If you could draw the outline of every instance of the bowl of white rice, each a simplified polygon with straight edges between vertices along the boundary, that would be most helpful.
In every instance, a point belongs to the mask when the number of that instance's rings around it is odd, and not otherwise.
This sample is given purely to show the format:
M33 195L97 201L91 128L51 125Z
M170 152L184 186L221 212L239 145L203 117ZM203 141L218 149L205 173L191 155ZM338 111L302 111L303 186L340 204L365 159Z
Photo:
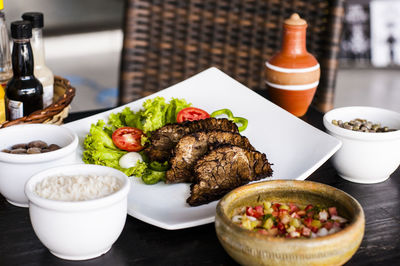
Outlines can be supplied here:
M110 249L121 233L125 224L127 213L127 197L130 187L130 180L124 173L112 168L96 165L75 164L73 165L55 167L33 175L25 185L25 193L29 201L29 212L32 225L35 232L40 241L48 248L51 253L60 258L70 260L84 260L98 257L110 250Z

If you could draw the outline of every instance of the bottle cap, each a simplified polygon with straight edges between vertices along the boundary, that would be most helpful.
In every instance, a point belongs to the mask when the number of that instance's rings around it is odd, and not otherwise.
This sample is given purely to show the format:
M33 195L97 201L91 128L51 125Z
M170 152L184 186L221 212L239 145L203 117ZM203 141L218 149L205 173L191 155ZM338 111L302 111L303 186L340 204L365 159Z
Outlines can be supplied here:
M11 23L11 34L12 38L17 39L28 39L32 37L32 26L30 22L28 21L15 21Z
M4 9L4 7L3 0L0 0L0 10Z
M300 18L300 17L297 13L293 13L290 18L285 20L284 23L288 25L295 26L299 26L306 25L307 23L304 19Z
M31 22L32 26L32 28L43 28L44 24L44 22L43 13L39 12L27 12L22 15L23 20L26 20Z

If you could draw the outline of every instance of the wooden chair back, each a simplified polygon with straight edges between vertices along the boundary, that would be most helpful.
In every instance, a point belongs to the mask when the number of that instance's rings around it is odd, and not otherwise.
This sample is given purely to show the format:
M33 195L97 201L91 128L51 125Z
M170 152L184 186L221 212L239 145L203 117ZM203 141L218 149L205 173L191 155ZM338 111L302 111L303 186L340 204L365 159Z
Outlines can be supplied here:
M127 103L165 88L183 80L211 66L217 67L246 86L261 93L265 91L264 70L265 62L280 49L283 21L295 12L308 21L307 38L307 50L317 58L321 66L321 80L313 103L321 112L333 108L334 89L338 65L339 44L344 13L343 4L344 0L126 0L124 23L124 38L121 62L119 92L119 104Z

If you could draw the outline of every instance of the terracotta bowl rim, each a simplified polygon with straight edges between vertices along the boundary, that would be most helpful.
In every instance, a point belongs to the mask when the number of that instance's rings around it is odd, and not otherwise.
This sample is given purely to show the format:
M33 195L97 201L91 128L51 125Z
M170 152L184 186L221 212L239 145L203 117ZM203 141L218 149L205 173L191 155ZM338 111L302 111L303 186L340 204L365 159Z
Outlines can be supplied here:
M219 216L222 222L238 234L249 236L259 240L263 240L277 244L281 243L297 245L302 243L306 243L312 245L314 244L319 245L323 242L329 242L332 240L339 238L346 238L346 235L351 234L352 231L357 230L360 226L365 227L365 217L363 209L361 205L354 197L343 191L332 186L313 181L289 180L269 180L250 184L237 188L224 196L218 203L216 209L216 216ZM269 183L276 187L284 185L288 188L288 184L292 184L297 188L303 189L310 192L316 192L318 191L306 189L311 186L322 186L332 191L342 194L342 196L347 197L355 207L355 213L351 213L353 219L348 226L338 232L325 236L308 239L291 239L281 238L259 234L259 233L243 228L235 224L231 220L223 210L223 205L229 197L231 197L240 190L250 190L262 186L269 186Z

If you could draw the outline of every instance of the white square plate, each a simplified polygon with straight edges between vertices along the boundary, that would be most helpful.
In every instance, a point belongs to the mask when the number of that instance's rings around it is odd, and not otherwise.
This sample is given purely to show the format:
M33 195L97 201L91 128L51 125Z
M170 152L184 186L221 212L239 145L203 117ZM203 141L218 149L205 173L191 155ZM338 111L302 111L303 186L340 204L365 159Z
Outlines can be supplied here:
M216 68L210 68L182 82L144 98L109 111L66 124L65 126L73 130L79 135L80 142L78 155L80 162L83 150L82 142L89 131L91 124L101 119L107 120L110 113L119 112L127 106L136 111L142 108L142 103L147 99L162 96L168 100L172 98L184 98L195 106L210 112L224 108L229 108L235 116L245 117L249 121L247 129L242 134L247 136L253 146L259 151L266 154L268 159L273 165L273 179L291 179L304 180L335 153L341 146L340 141L313 127L282 109L228 76ZM128 198L128 214L143 221L162 228L171 230L191 227L213 222L217 201L197 207L191 207L185 202L190 194L189 184L177 184L167 185L163 183L152 185L146 185L138 178L132 177L131 189Z

